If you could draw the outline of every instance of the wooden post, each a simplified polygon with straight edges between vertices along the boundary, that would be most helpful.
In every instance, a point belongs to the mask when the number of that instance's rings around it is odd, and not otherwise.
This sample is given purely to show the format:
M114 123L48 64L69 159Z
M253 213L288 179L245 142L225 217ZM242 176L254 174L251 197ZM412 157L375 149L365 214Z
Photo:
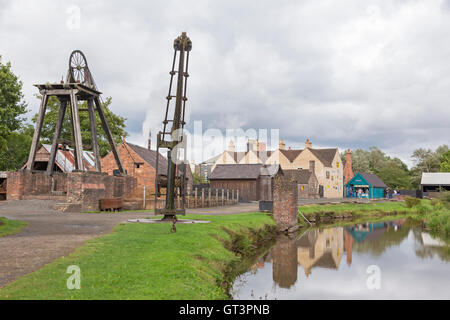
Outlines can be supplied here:
M83 155L82 142L80 122L78 111L78 103L77 98L73 90L71 90L70 94L71 106L72 120L74 132L73 131L74 138L76 159L75 166L77 170L84 170Z
M237 191L237 205L239 202L239 188Z
M202 208L205 207L205 190L206 189L202 188L202 194L201 198L202 204Z
M234 204L235 198L235 191L233 188L232 193L232 199L231 199L233 204Z
M54 134L49 160L47 168L47 174L53 174L55 161L58 148L58 140L60 136L62 128L65 115L66 108L67 106L67 101L63 99L60 103L60 107L58 115L58 118Z
M195 188L194 195L194 208L198 207L197 206L197 200L198 192L198 188Z
M40 109L36 124L29 156L26 170L31 171L33 168L40 137L46 109L48 100L48 95L44 93L42 97Z
M187 208L190 208L190 189L188 186L187 191Z
M226 190L222 189L222 206L224 206L224 203L225 191Z
M92 140L93 150L95 161L95 168L97 172L101 172L101 165L99 148L98 144L97 129L95 113L94 106L94 101L90 98L87 102L88 106L88 110L90 123L91 138Z
M95 103L102 125L103 128L112 151L118 166L119 171L123 174L125 174L125 170L124 169L120 158L116 149L115 144L104 113L103 112L99 97L95 97Z
M209 188L208 191L208 207L211 207L211 188Z
M216 190L216 199L215 206L219 206L219 193L217 188Z
M147 209L146 208L146 186L144 186L143 193L143 210Z

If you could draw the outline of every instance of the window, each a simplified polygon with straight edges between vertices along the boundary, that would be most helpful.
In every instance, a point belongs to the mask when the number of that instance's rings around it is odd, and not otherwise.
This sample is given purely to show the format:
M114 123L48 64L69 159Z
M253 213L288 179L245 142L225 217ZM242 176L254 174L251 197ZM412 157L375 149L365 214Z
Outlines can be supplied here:
M330 179L330 173L328 170L326 173L326 179Z
M340 167L340 162L337 162L336 165L339 170Z
M135 163L135 167L136 169L140 169L143 165L142 163Z

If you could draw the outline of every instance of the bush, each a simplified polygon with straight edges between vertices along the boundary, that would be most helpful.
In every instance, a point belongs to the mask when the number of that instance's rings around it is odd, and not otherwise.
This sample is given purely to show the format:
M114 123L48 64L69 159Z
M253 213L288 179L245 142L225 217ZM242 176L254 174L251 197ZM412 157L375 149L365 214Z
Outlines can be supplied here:
M429 209L425 206L421 205L416 205L416 208L415 209L417 213L423 215L427 214Z
M416 206L419 206L421 203L420 199L417 198L407 197L405 199L405 204L407 208L412 208Z
M438 196L438 200L447 208L450 208L450 192L443 192Z

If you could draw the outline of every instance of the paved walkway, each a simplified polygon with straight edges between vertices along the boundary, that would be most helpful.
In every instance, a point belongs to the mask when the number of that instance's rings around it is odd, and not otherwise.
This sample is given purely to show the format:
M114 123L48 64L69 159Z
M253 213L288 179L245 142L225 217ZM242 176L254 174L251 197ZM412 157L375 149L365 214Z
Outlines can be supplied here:
M18 234L0 238L0 288L22 276L37 270L58 258L69 254L89 240L112 232L113 228L120 223L125 223L130 219L142 219L154 215L152 212L142 213L94 214L70 213L62 213L52 208L58 202L50 201L30 200L28 201L16 201L0 202L0 217L5 217L9 219L26 221L30 225ZM189 209L187 214L221 215L226 214L235 214L258 211L258 203L242 204L234 206L196 209Z

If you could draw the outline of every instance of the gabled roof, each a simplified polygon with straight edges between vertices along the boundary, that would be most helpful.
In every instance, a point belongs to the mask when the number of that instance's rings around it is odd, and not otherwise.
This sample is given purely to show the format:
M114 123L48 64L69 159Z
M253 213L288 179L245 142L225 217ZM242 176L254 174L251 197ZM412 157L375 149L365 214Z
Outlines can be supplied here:
M283 172L280 165L276 164L274 165L265 165L261 168L260 173L261 176L266 176L275 177L280 171Z
M156 167L157 152L156 151L145 148L126 142L127 145L146 162L151 166L156 169ZM160 153L159 158L159 172L167 172L168 167L167 164L167 159L163 156Z
M239 180L241 179L254 180L258 179L261 173L261 169L263 168L263 164L233 164L229 165L217 165L209 177L209 180Z
M304 151L302 150L280 150L281 153L291 162L292 162Z
M422 176L421 184L424 185L450 185L450 172L445 172L443 173L423 173Z
M328 167L332 167L333 161L338 150L337 148L329 149L315 149L309 148L308 150L324 164L324 166ZM305 149L298 150L294 150L290 149L292 150L280 150L280 151L291 163L295 161L295 160L301 153L305 151Z
M338 153L338 148L333 148L335 149L308 149L327 167L332 167L333 161L335 157L336 153Z
M379 177L374 174L366 173L357 173L349 182L349 183L360 176L368 183L373 187L376 188L387 188L387 186Z
M292 170L283 170L284 175L290 178L292 177L298 184L308 184L312 174L312 172L308 170L304 169L300 169L294 170L296 169Z

